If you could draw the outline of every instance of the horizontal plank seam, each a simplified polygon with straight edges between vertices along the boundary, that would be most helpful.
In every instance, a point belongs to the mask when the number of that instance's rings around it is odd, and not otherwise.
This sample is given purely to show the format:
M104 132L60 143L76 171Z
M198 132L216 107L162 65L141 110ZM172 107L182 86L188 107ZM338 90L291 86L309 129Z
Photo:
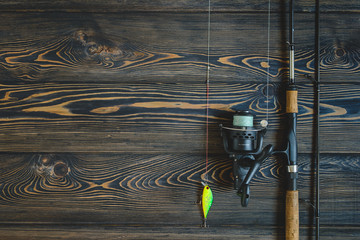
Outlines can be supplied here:
M1 13L70 13L68 14L75 13L89 13L93 14L102 13L100 14L107 13L127 13L131 14L142 13L165 13L163 14L174 13L184 14L188 13L190 14L199 13L203 14L207 13L207 9L190 9L186 10L182 9L180 10L175 8L174 10L132 10L134 9L128 10L124 9L120 10L116 10L108 9L103 11L98 9L93 11L89 10L66 9L62 10L56 9L4 9L0 10ZM267 10L239 10L235 9L233 10L225 9L227 10L215 9L211 11L214 14L224 13L225 14L267 14ZM322 14L360 14L360 10L327 10L319 12ZM305 10L303 11L295 11L295 13L300 14L315 14L315 11L311 10ZM285 12L282 10L277 10L273 9L271 14L281 13ZM117 8L115 5L113 8Z

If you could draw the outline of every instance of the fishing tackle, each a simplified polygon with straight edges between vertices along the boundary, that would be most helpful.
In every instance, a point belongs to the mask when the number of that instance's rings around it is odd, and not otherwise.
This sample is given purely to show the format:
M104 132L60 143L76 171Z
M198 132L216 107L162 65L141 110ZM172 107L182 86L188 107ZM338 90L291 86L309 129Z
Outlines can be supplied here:
M294 51L294 0L290 0L289 7L290 8L289 15L289 72L290 70L288 85L286 91L286 111L288 118L288 123L287 146L285 150L281 151L277 151L274 153L283 153L287 157L288 163L287 169L288 173L288 185L286 193L286 211L285 215L286 219L285 235L287 240L299 240L299 199L297 185L298 172L297 157L298 152L296 133L298 107L297 102L298 91L295 83L295 79L294 68L295 70ZM316 1L315 32L315 79L313 79L317 94L316 97L317 102L316 115L316 138L315 143L316 165L316 204L315 208L316 212L316 239L320 239L319 231L320 227L319 192L319 173L320 151L319 147L320 135L319 127L320 107L320 36L319 32L320 18L320 5L319 0Z
M286 147L282 150L273 150L273 145L268 145L262 149L263 139L266 132L267 123L266 119L262 121L261 127L253 127L253 120L254 116L247 111L241 111L236 113L233 117L233 127L225 127L220 123L221 134L225 151L229 154L233 161L234 186L241 198L241 202L242 206L247 206L250 195L249 183L260 167L262 162L273 154L280 154L285 155L287 162L287 177L288 181L286 193L286 206L285 219L286 223L285 232L286 240L299 240L299 195L297 187L298 171L298 150L296 132L297 125L298 103L297 104L298 91L295 81L295 62L294 25L294 0L289 0L289 77L286 89L286 112L288 125L288 129L286 137ZM316 228L316 240L320 239L320 151L320 51L320 0L316 0L315 29L315 78L310 78L314 83L316 95L316 118L315 123L316 131L315 146L316 178L316 204L315 208ZM268 62L269 60L270 4L269 0L268 21ZM269 84L269 69L268 67L267 82L267 87Z
M316 13L315 20L316 18L315 29L315 35L316 40L315 49L315 77L316 99L316 128L315 153L316 157L315 156L316 166L316 203L315 207L316 213L315 217L316 219L316 240L320 240L320 146L320 90L321 92L320 85L320 0L316 0Z
M295 82L294 52L295 48L294 43L294 15L293 0L290 0L289 23L289 78L286 90L286 112L288 123L287 142L284 150L273 150L273 145L268 145L262 149L263 139L266 132L267 121L263 121L260 128L253 126L253 122L254 116L247 111L237 112L233 118L233 127L227 127L220 125L224 148L233 160L234 186L241 198L241 206L247 206L250 195L249 183L260 167L262 162L274 153L285 155L288 163L287 169L288 175L288 185L286 193L286 240L299 240L299 203L297 186L298 170L297 159L298 151L296 133L298 108L297 99L298 91ZM269 5L268 20L268 61L269 59L270 7ZM267 76L269 80L269 71Z
M204 181L201 182L204 187L202 193L201 202L203 214L203 227L207 227L207 216L213 202L213 195L211 190L208 184L208 170L209 148L209 120L210 98L210 37L211 15L211 2L212 1L208 0L208 29L207 34L208 32L207 47L207 54L206 89L206 135L205 158L205 168Z
M314 209L316 222L315 235L315 239L318 240L320 239L320 91L321 93L320 84L320 0L316 0L315 22L315 69L314 73L315 77L308 75L304 75L313 82L315 90L315 95L316 107L314 112L315 114L315 120L314 129L315 135L314 152L316 168L315 174L316 178L315 187L315 206L311 205Z
M241 204L244 208L248 205L250 194L250 189L249 185L251 180L258 171L261 165L273 152L273 145L268 145L264 148L262 148L264 136L267 129L267 121L263 120L260 127L254 127L254 116L248 111L237 111L233 117L233 127L226 127L220 124L221 134L225 151L228 153L233 162L234 187L237 191L237 193L241 198Z
M250 196L250 189L249 185L251 180L259 170L262 163L273 154L273 146L270 144L263 148L263 142L265 134L267 130L268 123L269 84L270 72L270 67L267 67L266 108L266 120L262 120L259 126L254 126L254 116L248 111L239 111L234 114L232 127L226 127L220 124L221 135L223 140L224 149L229 155L233 162L234 187L237 191L237 193L241 198L241 205L245 208L248 204ZM267 66L270 66L269 62L270 60L270 34L271 16L270 18L271 10L270 1L268 1L268 15L267 38Z
M297 101L298 91L295 82L295 63L294 58L295 54L294 37L294 1L290 0L289 5L289 43L288 41L289 48L289 78L286 90L286 113L288 118L288 122L287 145L285 150L278 152L283 153L286 157L288 162L287 170L288 174L288 184L286 193L285 232L286 240L299 240L299 198L297 186L298 170L297 159L298 151L296 133L298 106Z
M202 183L204 186L202 194L201 202L203 213L203 222L204 220L203 227L207 228L207 216L210 209L212 205L213 201L213 195L211 190L208 184L207 184L203 182Z
M315 149L316 173L316 202L315 206L316 214L315 216L316 220L316 240L320 240L320 0L316 0L316 13L315 20L316 18L315 29L316 40L315 49L315 79L316 85L315 83L316 93L316 131Z

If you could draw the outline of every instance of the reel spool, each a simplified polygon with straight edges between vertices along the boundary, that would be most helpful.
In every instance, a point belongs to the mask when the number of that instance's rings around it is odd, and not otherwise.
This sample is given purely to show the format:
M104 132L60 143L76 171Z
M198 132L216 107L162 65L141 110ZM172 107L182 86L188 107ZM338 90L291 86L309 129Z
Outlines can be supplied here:
M229 156L233 161L234 187L237 191L237 193L241 198L241 206L247 207L250 196L250 191L249 184L254 175L257 173L261 165L273 152L273 145L268 145L264 148L262 148L264 136L266 132L267 122L266 120L261 121L261 127L254 127L254 115L247 111L237 111L233 117L233 127L224 127L221 123L220 126L221 134L225 151L229 154Z

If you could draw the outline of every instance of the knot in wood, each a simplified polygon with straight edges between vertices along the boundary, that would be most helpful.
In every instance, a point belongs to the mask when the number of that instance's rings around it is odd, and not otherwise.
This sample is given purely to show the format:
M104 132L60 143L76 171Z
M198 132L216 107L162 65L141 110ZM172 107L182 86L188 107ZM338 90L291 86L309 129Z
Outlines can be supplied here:
M261 67L266 68L270 68L270 64L269 66L268 62L262 62L260 63Z
M47 156L42 156L40 159L40 164L46 165L45 166L50 164L51 163L51 159Z
M270 98L272 98L274 96L275 90L273 85L271 84L267 84L269 85L265 85L262 90L264 96L266 96Z
M69 170L68 166L64 163L62 162L59 162L55 163L55 164L53 168L53 172L56 177L64 177L68 174Z
M340 48L336 49L335 52L336 56L341 57L345 55L345 53L344 49Z
M75 35L75 39L79 41L80 42L85 45L87 43L88 37L86 33L81 30L77 31L76 31L74 35Z

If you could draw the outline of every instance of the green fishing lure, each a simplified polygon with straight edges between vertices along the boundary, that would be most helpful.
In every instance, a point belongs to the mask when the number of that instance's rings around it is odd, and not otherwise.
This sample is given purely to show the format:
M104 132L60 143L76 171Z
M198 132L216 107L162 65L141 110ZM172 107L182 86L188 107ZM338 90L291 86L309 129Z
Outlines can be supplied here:
M213 195L211 190L208 184L204 184L204 186L202 196L202 202L201 200L203 213L204 221L204 227L206 227L206 222L208 213L212 205L213 201Z

